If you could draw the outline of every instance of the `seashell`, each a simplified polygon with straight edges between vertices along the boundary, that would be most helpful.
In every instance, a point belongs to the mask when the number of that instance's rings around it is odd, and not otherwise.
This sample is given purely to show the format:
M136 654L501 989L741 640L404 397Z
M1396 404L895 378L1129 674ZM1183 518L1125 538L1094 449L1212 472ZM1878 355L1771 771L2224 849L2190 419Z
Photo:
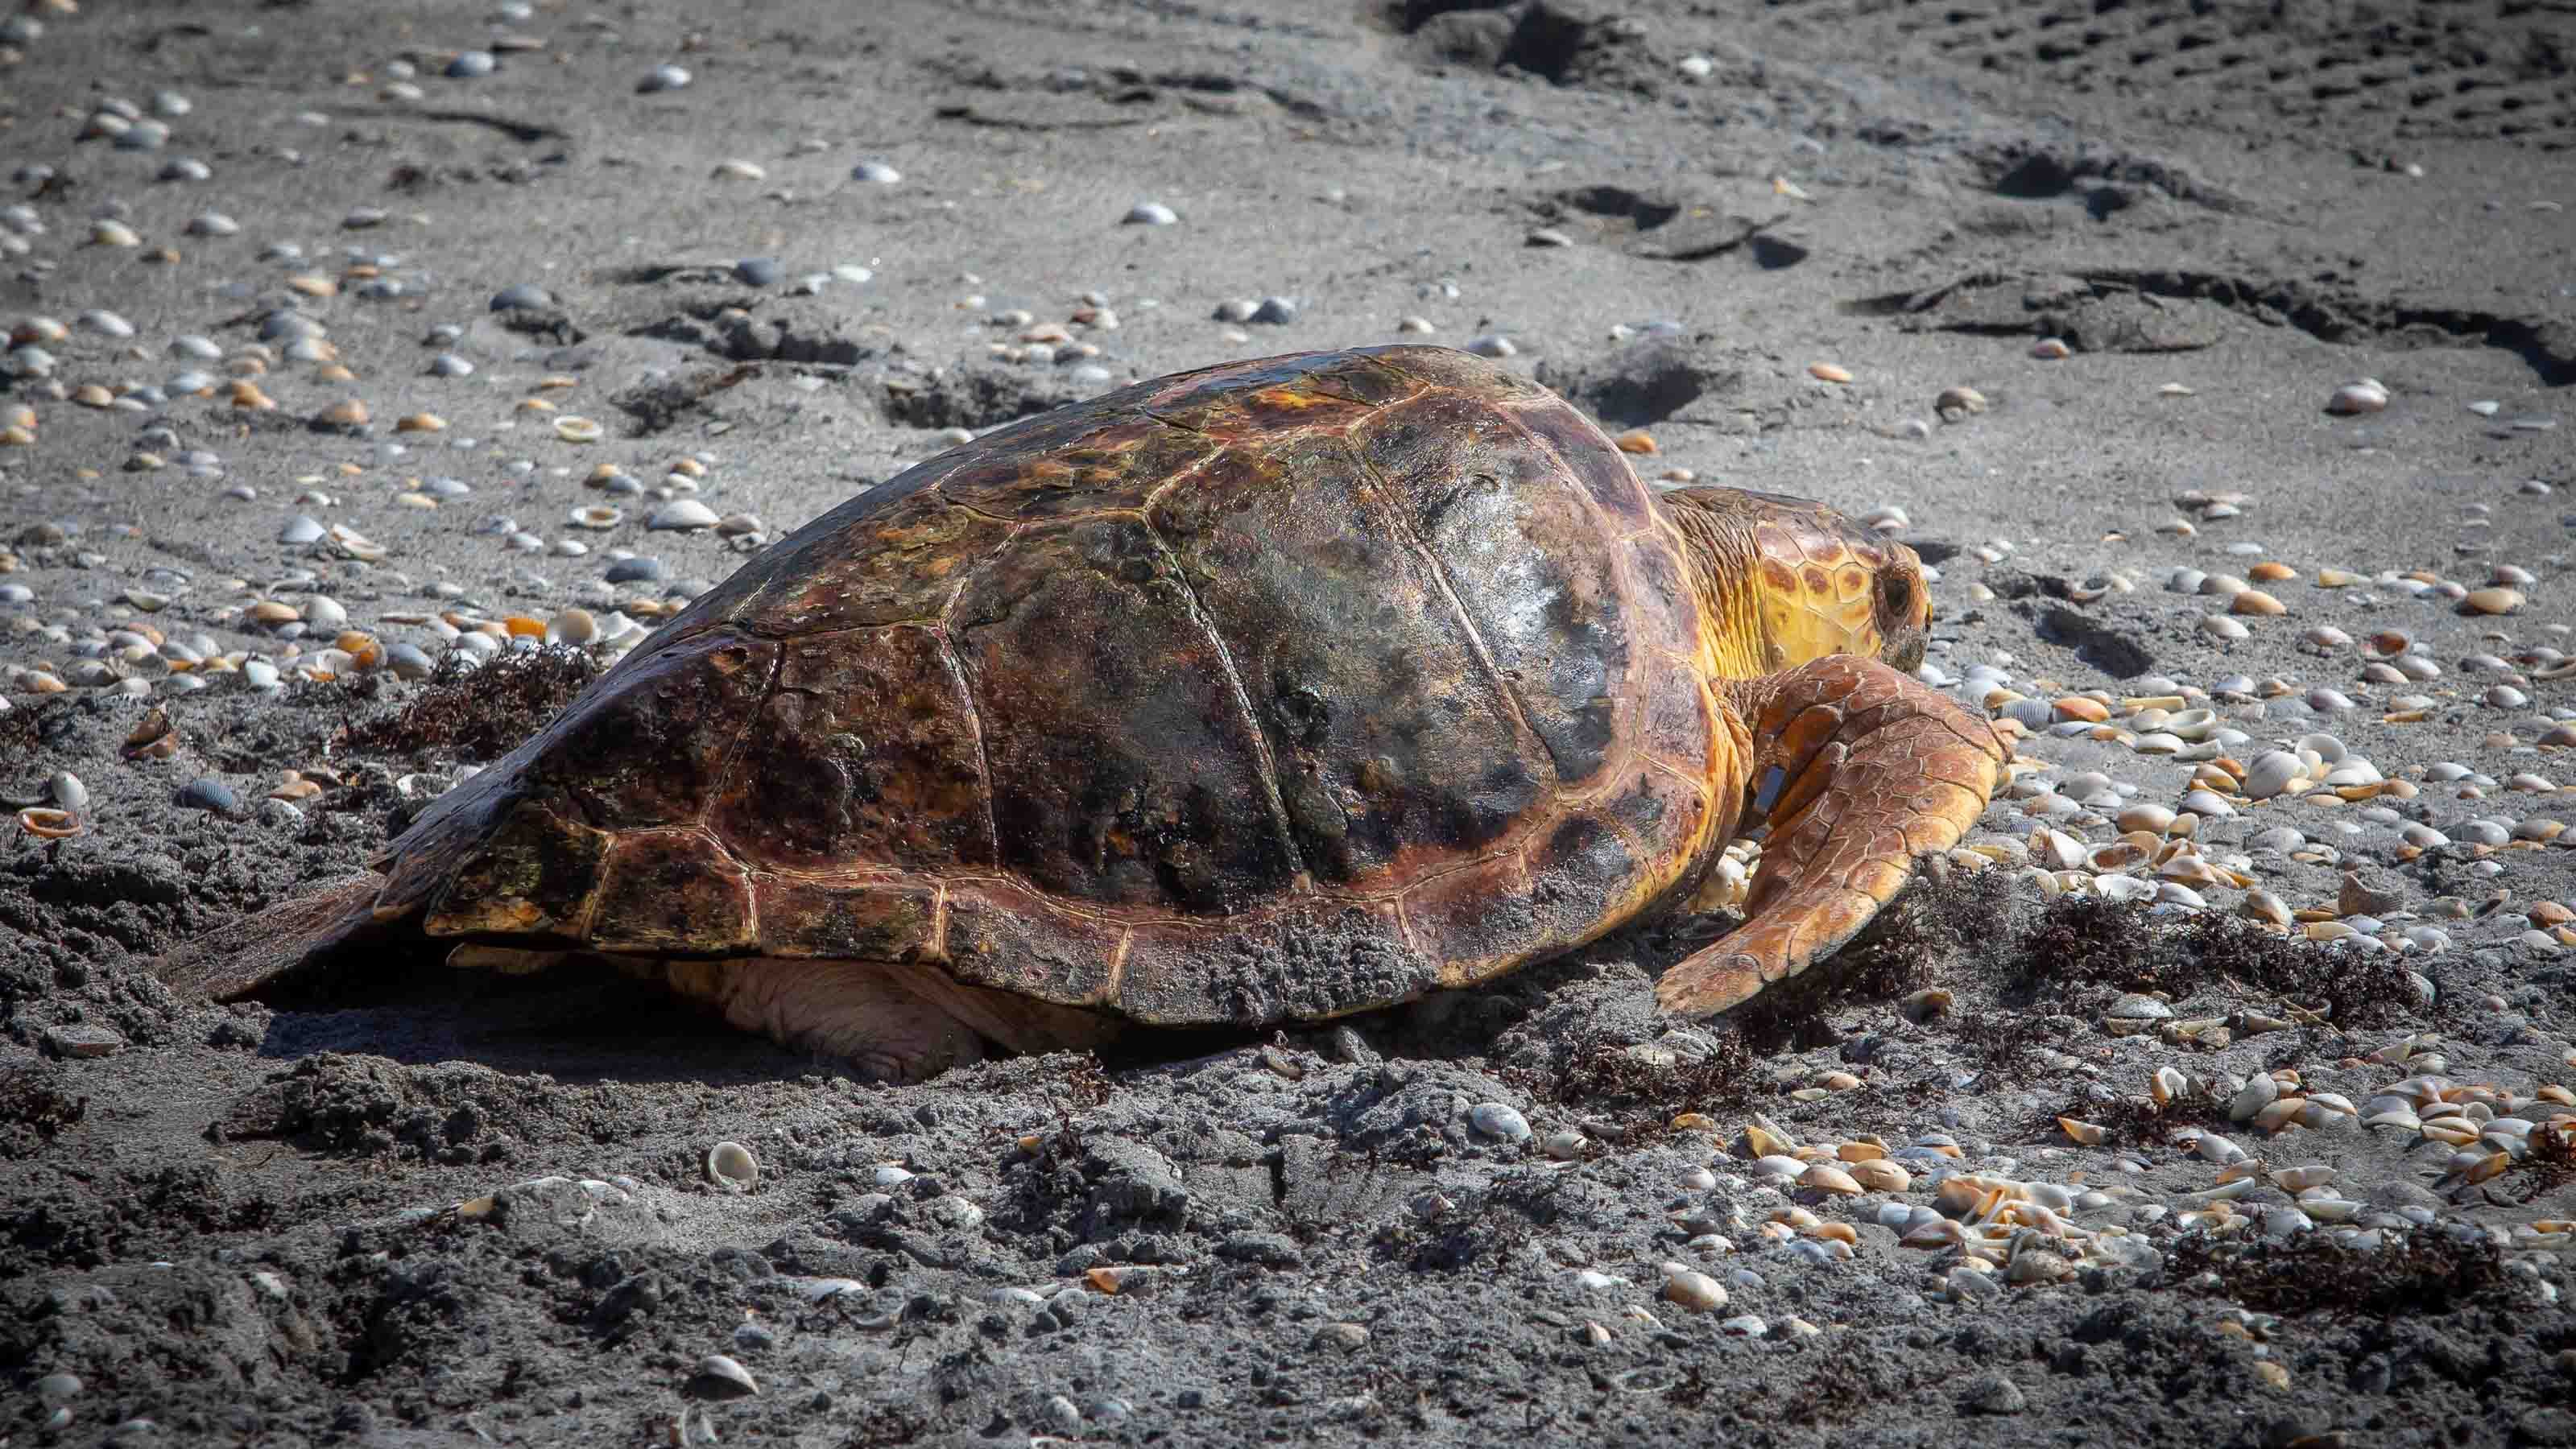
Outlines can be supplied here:
M2241 913L2250 918L2284 929L2292 924L2292 913L2276 894L2264 889L2257 889L2250 892L2240 906Z
M84 827L81 817L70 810L39 806L20 809L17 818L25 834L44 839L62 839L80 834Z
M749 1148L732 1141L719 1141L711 1147L705 1160L705 1170L710 1181L719 1187L734 1192L746 1191L756 1185L759 1177L759 1170L756 1158Z
M2151 1077L2149 1087L2150 1097L2159 1107L2167 1106L2184 1096L2191 1087L2190 1078L2178 1068L2166 1066L2157 1069Z
M318 412L314 419L315 426L337 429L352 429L364 427L370 419L369 411L363 401L352 397L332 404Z
M2073 349L2061 339L2050 337L2038 340L2030 349L2030 356L2042 360L2057 360L2066 358L2072 355Z
M2007 1282L2017 1285L2026 1285L2064 1280L2077 1270L2062 1254L2044 1249L2016 1250L2006 1264L2004 1275Z
M1809 1165L1798 1179L1798 1186L1834 1195L1856 1196L1866 1191L1851 1173L1832 1163L1820 1162Z
M1911 1188L1912 1178L1905 1168L1889 1159L1881 1157L1862 1160L1850 1164L1848 1171L1851 1178L1865 1190L1901 1194Z
M1853 382L1853 374L1847 369L1828 361L1818 361L1809 364L1807 371L1813 378L1830 383L1845 384Z
M2459 1180L2465 1185L2472 1185L2488 1181L2500 1175L2511 1166L2512 1154L2502 1151L2497 1151L2479 1157L2458 1173Z
M1946 421L1956 421L1958 417L1984 413L1989 407L1989 400L1976 388L1960 385L1946 388L1935 399L1935 411Z
M689 1391L703 1397L718 1399L731 1399L758 1395L760 1391L752 1375L741 1363L726 1355L709 1355L698 1361L686 1385Z
M2469 591L2462 600L2463 612L2487 615L2500 615L2518 612L2526 601L2525 596L2518 590L2509 587L2491 586Z
M1726 1306L1729 1298L1725 1288L1713 1278L1680 1262L1666 1262L1660 1266L1664 1282L1662 1294L1666 1299L1694 1312L1712 1311Z
M595 420L575 415L563 415L553 419L553 429L557 436L566 442L583 443L594 442L604 435L604 428Z
M2384 386L2371 379L2362 379L2337 388L2326 403L2326 411L2332 415L2346 416L2377 412L2388 407L2390 397Z
M2104 1140L2107 1131L2102 1125L2059 1116L2055 1121L2069 1138L2080 1144L2089 1146L2098 1145Z

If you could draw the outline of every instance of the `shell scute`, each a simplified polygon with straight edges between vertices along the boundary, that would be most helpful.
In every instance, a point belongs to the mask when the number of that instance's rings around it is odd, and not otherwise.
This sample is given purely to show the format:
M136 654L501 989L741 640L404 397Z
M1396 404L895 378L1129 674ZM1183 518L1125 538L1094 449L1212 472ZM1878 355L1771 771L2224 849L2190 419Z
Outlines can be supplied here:
M404 863L440 868L424 922L425 933L435 936L487 933L578 938L587 922L600 868L614 837L580 822L567 797L556 791L531 795L507 794L490 799L487 808L458 816L464 828L448 836L451 849L403 856ZM379 897L381 911L387 898L402 902L422 881L418 875L395 874Z
M639 829L697 820L707 810L773 677L779 647L726 629L713 629L687 636L622 669L590 688L549 728L496 769L519 769L566 791L586 822L604 830Z
M1326 354L1306 354L1222 364L1142 384L1102 400L1110 405L1133 407L1178 426L1204 432L1234 435L1279 423L1312 424L1334 417L1357 418L1373 408L1420 393L1424 383L1398 360L1409 348Z
M1517 850L1479 860L1425 880L1405 893L1402 907L1414 941L1425 954L1439 963L1443 987L1462 987L1514 967L1557 944L1551 934L1557 923L1531 899L1527 868Z
M719 594L742 588L739 621L751 631L771 638L938 618L979 560L993 553L1009 534L1011 522L951 505L937 489L913 489L899 479L853 501L860 504L889 489L906 490L873 508L858 511L846 503L832 514L853 513L840 528L809 538L803 533L762 553L719 587Z
M1120 923L1072 911L1046 896L1005 880L979 879L951 883L946 904L944 948L951 973L966 984L1014 991L1067 1006L1107 1004L1113 994L1126 927Z
M1257 923L1219 931L1194 923L1140 924L1130 938L1115 1006L1132 1019L1159 1025L1260 1024L1320 1020L1416 997L1439 986L1438 966L1407 941L1395 903L1308 899L1269 915Z
M1607 437L1589 419L1551 395L1515 409L1513 416L1555 455L1607 517L1612 531L1624 534L1649 525L1653 516L1648 490Z
M1107 418L1051 451L1033 455L1018 449L1003 449L958 468L940 481L938 496L982 513L1020 521L1138 508L1154 490L1204 464L1224 447L1222 441L1137 414Z
M1703 688L1675 687L1648 691L1638 744L1641 750L1674 771L1692 779L1712 779L1719 773L1727 740L1718 722L1721 714L1717 701Z
M1363 433L1362 454L1393 495L1404 521L1431 551L1527 722L1549 751L1559 782L1577 787L1611 764L1638 664L1618 565L1600 516L1547 451L1479 398L1440 394L1387 410Z
M737 855L759 868L816 869L860 859L920 870L993 864L995 855L975 713L965 683L938 630L900 625L811 635L782 642L778 682L756 717L709 821Z
M1036 526L979 571L958 604L951 632L979 709L1002 864L1045 891L1076 901L1226 913L1288 888L1300 872L1261 768L1255 733L1221 644L1205 626L1179 570L1138 514L1114 514Z
M599 867L601 891L586 943L598 949L628 952L709 955L750 950L759 938L749 872L701 829L686 828L619 833Z
M1639 843L1652 861L1684 862L1696 858L1715 826L1715 812L1703 784L1639 762L1631 764L1629 775L1594 808ZM1673 871L1650 869L1640 873L1643 880L1669 880Z
M1305 433L1257 451L1238 450L1159 502L1151 519L1235 665L1267 748L1289 829L1313 878L1363 893L1399 887L1407 858L1485 848L1546 799L1555 782L1544 752L1516 724L1509 701L1475 658L1471 636L1427 559L1393 517L1390 500L1364 483L1350 446L1338 438Z
M852 881L762 874L753 881L762 953L772 956L798 958L833 958L908 962L941 958L941 894L940 887L889 880Z

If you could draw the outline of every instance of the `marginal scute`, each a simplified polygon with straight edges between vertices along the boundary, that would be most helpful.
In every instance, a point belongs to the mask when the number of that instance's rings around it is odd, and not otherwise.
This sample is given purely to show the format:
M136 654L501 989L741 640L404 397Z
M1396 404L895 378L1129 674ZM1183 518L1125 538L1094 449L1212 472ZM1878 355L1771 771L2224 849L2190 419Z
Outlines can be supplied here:
M1638 757L1612 793L1592 807L1640 842L1647 855L1642 861L1640 886L1651 891L1678 879L1689 870L1708 843L1716 820L1703 786L1649 766Z
M1465 623L1449 603L1429 561L1410 543L1381 491L1360 485L1358 461L1343 440L1307 433L1257 451L1239 450L1165 497L1151 519L1230 656L1264 737L1289 827L1304 864L1317 881L1361 894L1400 887L1399 860L1483 849L1546 801L1555 780L1546 754L1518 725L1500 685L1478 664Z
M1117 922L1077 914L1039 894L1006 881L979 879L952 882L949 888L944 944L952 974L965 984L998 988L1066 1006L1095 1006L1107 1003L1113 984L1113 969L1126 928Z
M374 905L374 917L381 922L395 921L418 911L451 882L458 868L477 850L498 821L529 794L529 787L510 766L515 754L498 765L482 769L439 796L368 865L385 876ZM561 810L571 813L568 800Z
M768 875L754 878L761 953L767 956L909 962L940 959L940 889L934 885L885 880L854 881Z
M1406 941L1395 904L1308 900L1245 922L1214 929L1193 923L1137 925L1130 939L1115 1006L1123 1015L1148 1024L1166 1026L1258 1025L1319 1020L1414 998L1439 986L1438 967Z
M1440 965L1443 987L1460 987L1501 974L1554 947L1553 916L1532 903L1526 868L1517 851L1480 860L1423 881L1403 896L1403 912L1417 946Z
M1188 586L1140 516L1116 514L1034 526L978 573L950 625L981 719L1001 863L1041 889L1077 901L1221 914L1237 912L1291 887L1298 866L1261 774L1251 724L1218 640L1200 621Z
M444 874L444 888L433 896L422 927L432 937L483 933L576 938L586 922L601 863L613 837L579 822L560 793L513 797L487 818L492 823L471 845ZM410 879L398 873L389 883L386 894Z
M1724 734L1718 723L1719 705L1694 679L1676 678L1663 687L1647 690L1638 745L1640 751L1684 773L1716 785L1722 772L1732 763L1726 755Z
M759 938L749 875L703 831L693 829L631 831L619 835L599 867L602 881L598 908L591 925L589 944L602 951L710 955L749 950Z
M754 722L709 822L739 856L756 867L825 868L849 859L882 862L918 870L993 863L994 851L976 721L962 677L936 629L906 625L811 635L782 643L778 682Z
M1543 838L1532 841L1525 853L1533 899L1549 921L1551 935L1569 946L1588 939L1605 923L1650 897L1655 862L1639 859L1627 841L1603 819L1592 813L1571 813Z

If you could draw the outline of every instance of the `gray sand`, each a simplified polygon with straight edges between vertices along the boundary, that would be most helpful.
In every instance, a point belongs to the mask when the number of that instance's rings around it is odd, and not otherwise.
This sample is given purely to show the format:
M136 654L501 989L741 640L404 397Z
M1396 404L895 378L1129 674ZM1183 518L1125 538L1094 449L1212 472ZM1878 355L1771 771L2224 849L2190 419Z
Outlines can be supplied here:
M31 444L3 447L0 789L34 807L64 769L85 787L81 833L0 848L0 1444L1353 1442L2452 1445L2576 1442L2567 1249L2576 1175L2543 1144L2472 1183L2443 1142L2331 1112L2270 1137L2208 1097L2270 1070L2361 1107L2410 1076L2492 1088L2480 1110L2545 1121L2570 1066L2572 947L2527 939L2545 902L2576 902L2573 820L2570 752L2536 745L2576 704L2564 677L2576 471L2576 100L2565 6L1593 5L1038 3L679 6L123 5L27 9L0 74L2 320L72 326L0 375L0 410L34 409ZM1017 415L1219 359L1394 341L1416 315L1438 343L1507 336L1513 363L1660 448L1641 468L1905 514L1903 535L1939 566L1936 670L1990 665L2034 698L2283 680L2285 696L2217 700L2252 755L2321 731L2416 793L2339 806L2277 799L2208 825L2200 846L2296 908L2331 907L2350 868L2448 945L2372 956L2246 938L2235 884L2197 887L2220 925L2016 893L2025 806L1999 799L1978 836L2014 862L1924 893L1823 1003L1709 1030L1655 1019L1649 981L1687 942L1645 930L1497 986L1309 1031L984 1064L914 1088L867 1087L599 972L482 980L399 957L296 1000L214 1009L175 1000L144 967L157 952L350 872L454 775L532 729L582 671L559 659L434 680L299 681L337 622L293 640L244 611L325 593L380 645L450 652L431 616L650 618L860 488ZM1886 1225L1884 1203L1937 1210L1940 1165L2089 1199L1990 1278ZM1907 1191L1820 1199L1758 1178L1755 1119L1804 1144L1917 1144ZM2224 1131L2270 1168L2333 1168L2309 1227L2268 1172L2216 1222L2189 1130ZM2026 740L2041 780L2095 771L2171 807L2192 767L2102 740ZM2222 601L2167 591L2174 568L2241 576L2266 557L2297 571L2235 643L2202 631ZM118 655L131 623L284 669L284 687ZM228 365L292 302L337 354L272 337L263 411L230 406ZM2475 589L2502 565L2531 574L2520 612L2490 619L2377 576L2415 571ZM2361 645L2302 647L2317 627L2406 633L2438 678L2371 683ZM675 465L699 458L695 498L730 529L648 530ZM2160 990L2199 1034L2111 1031L2123 993ZM1710 1274L1731 1300L1705 1313L1661 1297L1666 1262ZM708 1149L734 1140L760 1164L747 1193L709 1183ZM111 101L170 134L80 139ZM1770 1237L1794 1199L1853 1237ZM166 757L124 747L157 704L179 740ZM278 541L298 514L382 548ZM2329 415L2337 387L2383 383L2383 411ZM291 806L264 800L293 769L329 775ZM1519 1112L1527 1141L1471 1124L1487 1102ZM1991 404L1947 422L1932 404L1955 385ZM2078 808L2059 824L2099 846L2117 829ZM2159 1066L2188 1082L2161 1114L2147 1104ZM363 426L308 425L355 397Z

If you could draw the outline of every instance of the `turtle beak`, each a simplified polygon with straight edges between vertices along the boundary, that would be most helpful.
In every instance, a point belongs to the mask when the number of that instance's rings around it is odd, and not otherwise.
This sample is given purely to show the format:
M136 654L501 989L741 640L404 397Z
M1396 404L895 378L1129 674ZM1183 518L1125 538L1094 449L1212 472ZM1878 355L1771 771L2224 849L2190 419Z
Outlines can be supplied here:
M1879 659L1894 668L1910 674L1921 666L1926 654L1930 608L1928 588L1918 556L1909 546L1892 542L1883 545L1891 553L1877 577L1877 626L1880 637Z

